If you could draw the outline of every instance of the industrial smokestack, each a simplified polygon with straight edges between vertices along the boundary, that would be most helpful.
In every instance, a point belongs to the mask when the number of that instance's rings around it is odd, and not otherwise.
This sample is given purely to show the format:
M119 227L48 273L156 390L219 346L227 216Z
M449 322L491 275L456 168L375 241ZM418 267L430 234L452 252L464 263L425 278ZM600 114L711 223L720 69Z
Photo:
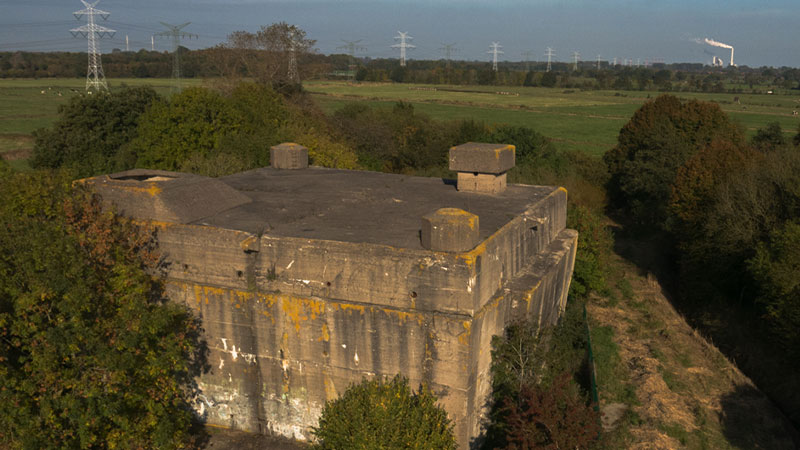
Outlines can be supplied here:
M707 38L702 41L709 45L722 48L730 49L731 51L730 66L735 66L734 61L734 47L730 45ZM697 42L700 42L698 38Z

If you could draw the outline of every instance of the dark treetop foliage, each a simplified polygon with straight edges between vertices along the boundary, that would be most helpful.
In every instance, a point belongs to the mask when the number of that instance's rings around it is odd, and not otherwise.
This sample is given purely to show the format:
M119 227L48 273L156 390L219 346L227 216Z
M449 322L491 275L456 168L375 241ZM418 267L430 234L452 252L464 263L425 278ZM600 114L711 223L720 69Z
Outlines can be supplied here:
M436 404L436 398L423 384L417 392L412 392L408 385L408 380L398 375L389 381L373 380L364 380L360 384L351 386L341 397L326 404L320 417L319 426L313 431L319 441L314 448L336 450L365 449L387 449L451 450L456 448L452 425L444 409Z
M192 418L187 399L201 359L197 323L182 306L164 301L161 283L151 275L158 261L153 251L153 236L101 208L96 197L81 187L73 188L63 173L39 172L5 176L0 179L0 368L0 448L177 448L190 443L189 428Z
M740 143L743 139L741 131L716 104L691 100L686 103L671 95L662 95L642 106L620 132L617 146L603 156L611 176L608 184L610 197L614 206L621 208L636 225L647 227L663 227L667 218L667 205L672 187L679 167L701 149L709 145L714 140Z
M76 96L59 109L60 116L52 128L37 130L34 134L36 140L31 161L32 167L47 168L67 167L76 171L77 176L84 177L126 169L118 159L119 150L137 135L137 128L140 116L155 101L159 98L153 89L148 87L124 88L108 94Z

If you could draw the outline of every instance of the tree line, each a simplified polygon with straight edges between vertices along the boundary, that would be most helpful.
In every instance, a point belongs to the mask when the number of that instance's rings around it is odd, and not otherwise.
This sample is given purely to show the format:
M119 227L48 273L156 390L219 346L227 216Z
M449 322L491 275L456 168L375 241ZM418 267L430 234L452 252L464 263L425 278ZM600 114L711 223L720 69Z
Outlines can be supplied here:
M642 237L662 240L661 256L670 262L676 278L676 293L689 317L698 326L710 334L716 343L781 406L796 423L800 423L800 401L797 382L800 378L800 218L800 132L789 139L777 123L772 123L747 140L743 130L715 104L664 95L643 105L621 130L617 146L603 156L610 174L608 189L611 206L622 219Z

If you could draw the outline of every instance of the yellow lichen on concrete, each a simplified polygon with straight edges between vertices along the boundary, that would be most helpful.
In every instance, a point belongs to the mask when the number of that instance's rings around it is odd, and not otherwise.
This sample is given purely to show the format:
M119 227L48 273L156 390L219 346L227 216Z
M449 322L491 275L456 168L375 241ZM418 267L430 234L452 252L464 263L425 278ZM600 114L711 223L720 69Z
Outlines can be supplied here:
M321 301L297 297L280 295L279 298L282 310L291 321L298 333L300 329L300 322L316 319L317 316L323 314L325 309L325 303Z
M329 332L327 325L327 323L324 323L322 327L322 333L318 341L322 341L329 342L330 339Z
M153 197L154 197L163 191L156 183L150 182L152 183L146 183L146 186L142 186L124 185L119 184L115 187L121 190L130 192L141 193L145 193Z
M356 304L340 303L331 303L331 306L335 308L339 308L345 311L352 310L353 310L357 311L364 315L365 310L365 306Z
M469 345L469 339L471 335L471 329L472 321L463 321L462 324L465 330L465 331L459 334L458 337L459 342L463 345Z
M409 318L416 321L419 325L422 325L424 321L424 316L419 313L411 313L393 309L383 308L382 311L386 314L390 316L394 316L398 318L401 324L405 324Z

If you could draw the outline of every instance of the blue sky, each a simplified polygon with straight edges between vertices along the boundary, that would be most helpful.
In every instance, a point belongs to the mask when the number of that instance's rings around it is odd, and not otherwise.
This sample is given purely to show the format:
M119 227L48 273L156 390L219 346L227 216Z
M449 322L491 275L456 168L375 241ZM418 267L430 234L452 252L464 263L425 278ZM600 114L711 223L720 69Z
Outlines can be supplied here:
M569 61L576 50L584 60L623 58L644 61L659 58L667 62L709 62L712 53L727 61L731 55L729 50L697 44L694 39L707 37L735 46L735 62L741 65L800 66L800 7L785 0L745 1L698 0L688 1L612 0L608 1L502 0L487 1L467 0L306 0L284 1L256 0L103 0L97 7L112 13L105 25L118 31L115 37L100 44L103 51L124 47L126 34L133 50L150 47L150 36L160 30L159 21L174 23L193 22L185 30L199 35L199 39L182 42L188 48L202 48L220 43L232 30L256 31L259 26L284 21L301 26L323 54L336 52L343 40L359 40L366 49L359 55L375 57L399 57L399 52L390 48L398 31L409 32L417 48L407 54L412 59L437 59L443 57L442 44L454 42L459 51L453 57L460 59L489 61L491 57L487 52L492 41L498 41L504 48L500 60L522 60L524 51L531 51L535 60L543 60L546 46L555 49L556 60ZM72 38L68 30L81 25L70 13L84 8L79 0L0 0L0 50L50 50L85 51L85 40ZM169 41L156 39L156 49L169 50Z

